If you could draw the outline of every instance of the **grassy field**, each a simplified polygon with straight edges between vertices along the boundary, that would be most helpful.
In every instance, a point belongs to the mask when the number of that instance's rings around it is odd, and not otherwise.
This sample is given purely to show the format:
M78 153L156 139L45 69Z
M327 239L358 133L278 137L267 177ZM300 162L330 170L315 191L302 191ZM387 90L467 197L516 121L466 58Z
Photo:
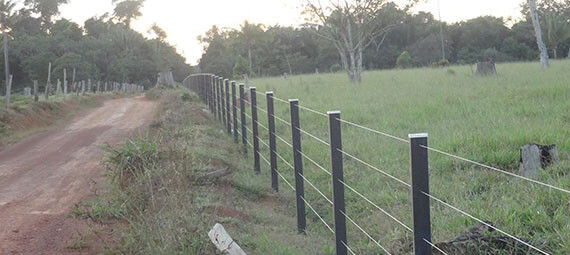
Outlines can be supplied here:
M569 164L570 139L570 61L553 61L551 69L543 71L537 63L498 64L498 77L488 78L473 77L471 68L467 66L433 69L394 70L365 72L362 84L348 84L346 74L317 74L251 80L249 86L255 86L259 92L274 91L276 97L283 99L298 98L301 105L323 112L340 109L344 119L403 138L411 133L428 132L430 146L515 173L518 172L519 148L526 143L556 144L561 152L561 162L532 178L566 189L570 188ZM433 195L483 220L490 221L497 227L553 254L570 254L570 195L438 154L430 152L430 188ZM408 144L343 124L343 145L345 151L409 183ZM345 157L345 182L411 227L411 210L409 189L372 169ZM404 254L410 251L411 233L347 189L347 213L394 254ZM435 242L449 241L478 223L432 200L432 218L433 238ZM327 118L301 109L301 128L326 141L328 133ZM307 136L303 136L303 152L329 170L329 154L327 146ZM360 254L375 254L381 251L352 225L349 229L349 245ZM305 176L327 195L332 196L330 177L305 159ZM327 221L332 225L332 207L309 186L305 185L307 199ZM308 231L329 237L332 245L334 239L316 216L309 213ZM276 116L289 121L289 105L276 101ZM290 141L290 130L285 123L277 121L277 134ZM291 149L278 140L278 152L292 163ZM280 161L280 170L292 182L294 173ZM265 109L265 97L258 96L258 104ZM266 115L260 111L260 123L266 125ZM292 193L282 182L282 193ZM507 254L524 253L507 250L501 252ZM265 131L260 127L264 141L267 142ZM263 172L268 172L268 167L263 163ZM263 155L268 157L268 152L264 148ZM269 186L269 177L262 175L266 180ZM292 204L289 211L295 212Z

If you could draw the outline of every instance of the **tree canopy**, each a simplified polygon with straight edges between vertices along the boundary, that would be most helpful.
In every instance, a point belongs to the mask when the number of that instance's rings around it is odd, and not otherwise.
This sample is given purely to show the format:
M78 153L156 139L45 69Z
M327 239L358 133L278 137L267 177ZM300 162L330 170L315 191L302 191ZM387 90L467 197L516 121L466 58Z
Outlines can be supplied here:
M363 41L371 44L362 50L362 68L366 70L394 68L398 58L405 50L409 53L413 66L433 66L440 62L442 56L441 47L440 25L442 26L446 61L457 64L472 63L490 58L497 62L514 61L533 61L538 59L539 55L531 19L525 3L522 10L523 18L515 22L499 17L485 16L454 23L441 23L427 12L411 13L406 6L400 7L389 2L384 2L368 14L359 26L371 26L370 22L378 23L374 26L378 35L373 39ZM335 42L323 36L331 36L325 32L332 29L318 24L311 26L296 27L270 26L246 22L238 29L221 29L215 26L198 39L204 46L204 52L199 62L199 66L202 71L216 73L230 78L232 74L241 75L245 69L252 76L273 76L288 73L297 74L331 70L331 67L343 64L342 57ZM548 41L550 54L555 46L559 53L562 49L570 50L570 39L564 33L566 26L570 26L570 0L543 0L537 2L542 29L552 36ZM332 12L320 13L326 21L334 22L336 13ZM557 21L547 22L547 13L556 13ZM240 72L233 72L236 65ZM244 59L248 67L243 66Z

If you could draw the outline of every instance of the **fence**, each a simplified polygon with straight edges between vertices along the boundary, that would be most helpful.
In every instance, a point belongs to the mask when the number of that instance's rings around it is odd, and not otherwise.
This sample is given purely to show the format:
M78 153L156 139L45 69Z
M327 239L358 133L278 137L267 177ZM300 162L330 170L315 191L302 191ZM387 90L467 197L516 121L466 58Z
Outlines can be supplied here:
M184 80L183 85L192 90L204 101L215 118L223 124L225 132L233 136L236 143L242 143L246 154L251 148L253 155L253 168L256 173L260 172L261 161L267 164L271 171L271 186L274 191L279 192L279 177L283 180L288 187L295 192L297 227L298 233L305 233L307 226L305 205L309 208L335 237L336 254L355 254L347 240L347 221L353 225L383 252L391 254L379 241L374 238L360 225L347 215L345 208L345 188L408 231L413 235L413 250L416 255L428 255L435 251L444 254L448 254L432 242L431 229L430 202L434 201L502 234L527 248L527 253L549 254L549 253L514 235L508 233L431 194L429 188L428 152L435 153L516 178L560 192L570 194L569 190L525 177L428 146L428 134L411 134L405 139L342 119L340 111L331 111L324 113L300 105L297 99L284 100L275 96L273 92L259 93L254 86L247 91L244 84L237 86L235 82L210 74L194 74ZM364 131L389 138L409 146L409 152L411 183L406 182L343 150L341 123L352 126ZM365 196L359 191L345 182L343 168L343 157L351 159L385 176L409 189L412 206L412 226L410 227ZM328 119L328 142L300 128L299 110L307 111ZM330 171L302 152L301 135L307 136L330 148ZM303 160L308 160L329 176L332 184L332 199L330 199L311 182L303 173ZM305 198L305 182L333 207L334 225L332 228ZM289 105L290 122L274 115L274 101ZM288 126L291 130L291 143L276 134L276 120ZM292 150L293 165L277 152L276 145L278 141L284 144ZM277 168L279 160L294 172L294 184L290 183ZM258 121L258 110L267 115L267 127ZM269 149L269 160L260 153L260 143ZM265 96L266 109L258 106L257 96ZM260 126L267 134L269 145L260 139ZM250 107L251 115L246 114L246 105ZM251 134L251 143L248 137L248 133ZM251 124L248 129L248 118Z
M45 85L43 95L39 90L38 81L34 80L33 88L28 87L22 88L13 91L12 86L13 77L11 74L9 77L6 88L6 93L4 97L4 103L6 108L11 107L11 97L18 94L28 97L33 98L34 101L39 101L42 96L47 102L50 96L62 96L62 101L65 101L69 95L73 95L74 93L78 96L93 93L116 92L127 93L143 92L145 88L141 85L125 83L113 82L92 81L91 79L79 81L76 82L74 77L71 85L72 86L68 86L67 75L64 69L64 79L62 83L58 78L56 85L52 84L48 77L48 83ZM51 75L51 62L50 64L50 77ZM75 77L75 69L74 71L74 75Z

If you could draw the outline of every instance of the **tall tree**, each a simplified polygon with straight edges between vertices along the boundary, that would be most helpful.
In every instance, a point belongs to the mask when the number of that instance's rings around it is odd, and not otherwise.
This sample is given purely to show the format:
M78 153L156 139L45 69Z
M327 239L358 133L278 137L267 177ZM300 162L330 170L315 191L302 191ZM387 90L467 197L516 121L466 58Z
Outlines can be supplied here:
M360 83L363 70L363 51L369 46L374 43L381 45L388 34L396 25L396 23L387 24L380 21L382 10L388 5L393 3L385 0L361 0L357 1L343 0L336 1L330 0L329 3L330 7L323 7L318 0L316 4L311 0L307 0L305 11L309 25L313 26L315 32L320 36L332 42L340 55L343 68L347 73L351 82L356 83Z
M40 14L40 18L43 27L46 31L50 29L52 22L53 17L59 15L59 7L60 5L69 3L69 0L24 0L24 4L32 9L34 13Z
M3 40L4 58L5 80L6 84L8 82L10 73L9 67L8 42L8 38L10 31L11 33L12 26L16 21L17 17L14 11L16 2L12 0L0 0L0 31L2 32Z
M142 16L141 8L143 7L145 0L112 0L113 4L115 4L114 15L117 20L122 23L129 27L132 21Z
M564 18L552 13L548 13L545 18L546 22L547 37L546 35L547 41L553 52L553 58L558 58L557 50L560 44L564 42L570 38L570 24Z
M542 35L542 31L540 25L536 4L535 0L528 0L528 2L530 14L534 28L538 47L540 52L540 59L542 67L545 69L549 67L549 60L548 56L547 49L543 41Z

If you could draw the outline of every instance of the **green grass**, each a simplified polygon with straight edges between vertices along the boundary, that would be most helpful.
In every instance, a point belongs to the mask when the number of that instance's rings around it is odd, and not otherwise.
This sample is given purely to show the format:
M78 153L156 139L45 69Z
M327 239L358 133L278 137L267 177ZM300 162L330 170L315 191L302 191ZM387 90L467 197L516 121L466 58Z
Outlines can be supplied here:
M419 69L364 72L362 84L348 84L346 74L327 74L255 79L250 82L259 92L272 91L281 99L298 98L301 105L320 111L341 110L344 119L403 138L411 133L428 132L430 146L515 173L518 172L519 148L525 143L556 144L561 152L561 162L531 178L570 190L569 162L570 140L570 85L569 61L553 61L552 68L542 71L538 63L514 63L497 65L498 77L488 78L473 77L470 66L459 66L446 69ZM553 254L570 254L570 195L438 154L430 152L430 188L432 194L481 219L491 221L499 228ZM407 144L343 124L343 150L409 183L409 149ZM410 191L404 186L356 161L345 158L345 181L407 225L411 227ZM372 207L350 190L346 190L347 213L394 254L410 252L411 234L395 222ZM432 200L432 218L433 240L437 242L450 240L478 223ZM328 142L328 123L325 117L301 109L301 128ZM328 147L307 136L303 136L303 152L326 168L330 169ZM352 225L349 229L349 244L358 253L375 254L381 251ZM305 160L305 175L327 195L331 197L330 177ZM309 186L305 185L308 200L331 225L333 208ZM326 228L310 214L309 231L328 236ZM289 105L275 101L276 116L289 121ZM290 141L290 130L284 123L277 121L277 134ZM291 149L278 140L278 152L292 163ZM294 173L279 161L281 171L292 182ZM266 115L259 111L260 123L267 126ZM258 104L265 109L265 98L258 95ZM282 193L292 192L282 183ZM260 127L263 138L267 143L266 131ZM262 162L264 173L269 168ZM264 147L263 155L267 157L268 153ZM330 245L335 240L329 235Z

